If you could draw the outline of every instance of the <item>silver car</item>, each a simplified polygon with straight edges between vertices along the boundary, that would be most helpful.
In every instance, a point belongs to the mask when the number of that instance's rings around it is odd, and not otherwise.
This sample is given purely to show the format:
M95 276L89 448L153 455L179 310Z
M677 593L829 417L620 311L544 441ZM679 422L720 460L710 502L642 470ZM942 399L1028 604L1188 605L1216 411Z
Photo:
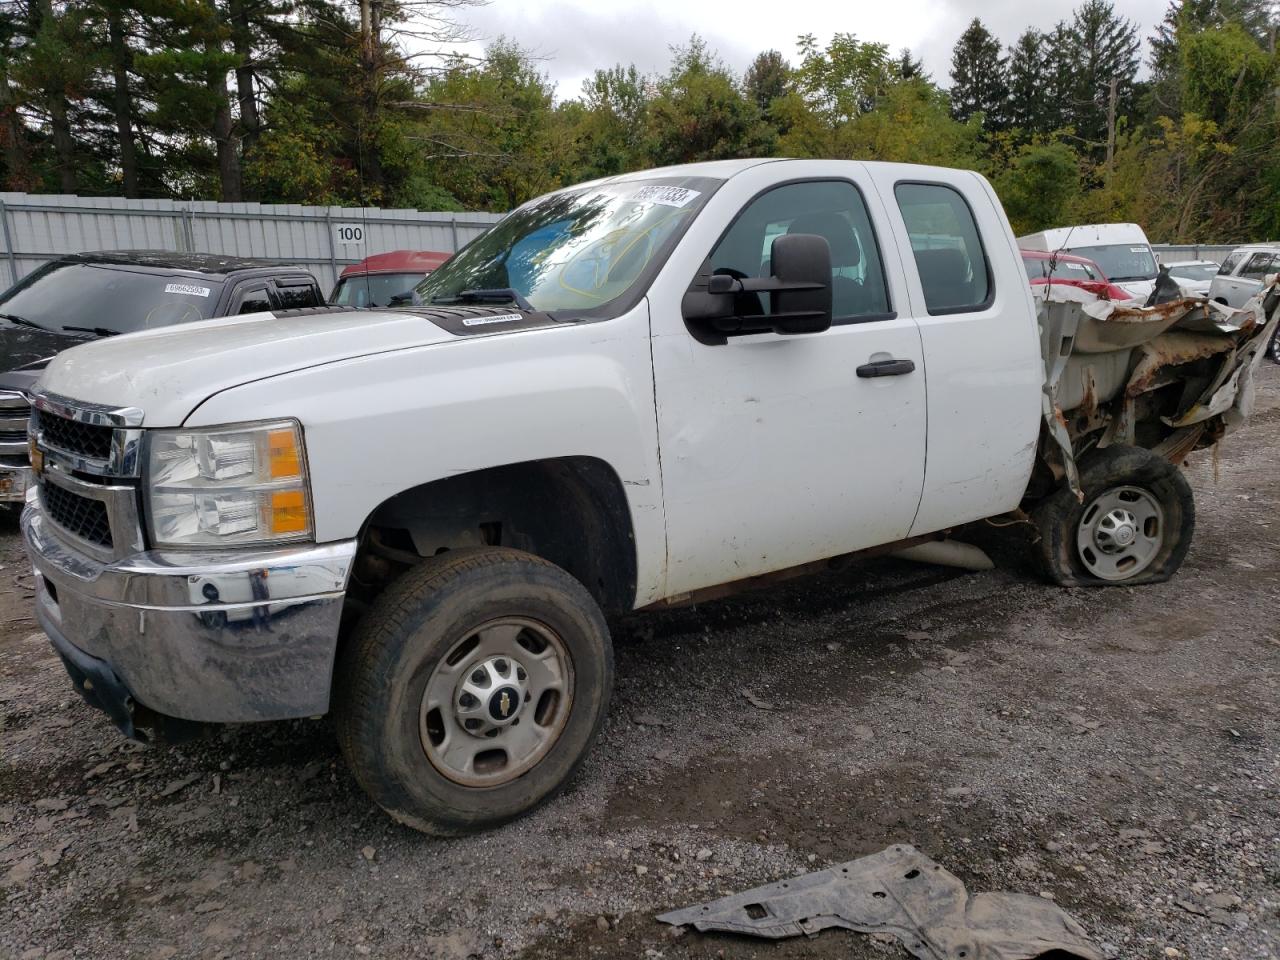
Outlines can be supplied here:
M1269 243L1242 246L1235 249L1225 260L1210 285L1209 298L1235 308L1240 308L1261 289L1264 278L1270 274L1280 273L1280 244Z

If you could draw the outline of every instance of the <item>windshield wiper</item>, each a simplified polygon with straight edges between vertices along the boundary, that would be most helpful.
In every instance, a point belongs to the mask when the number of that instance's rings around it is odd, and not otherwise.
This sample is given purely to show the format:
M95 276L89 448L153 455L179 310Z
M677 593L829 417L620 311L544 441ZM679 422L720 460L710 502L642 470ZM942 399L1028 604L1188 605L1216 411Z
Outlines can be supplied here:
M14 314L4 313L0 313L0 318L23 326L27 326L39 329L47 329L32 321Z
M105 337L114 335L118 335L120 331L102 327L85 327L68 325L61 328L63 331L91 333L99 337Z
M512 302L525 311L534 312L535 308L526 298L513 288L481 288L464 290L451 297L433 298L432 303L444 304L461 303L497 302Z

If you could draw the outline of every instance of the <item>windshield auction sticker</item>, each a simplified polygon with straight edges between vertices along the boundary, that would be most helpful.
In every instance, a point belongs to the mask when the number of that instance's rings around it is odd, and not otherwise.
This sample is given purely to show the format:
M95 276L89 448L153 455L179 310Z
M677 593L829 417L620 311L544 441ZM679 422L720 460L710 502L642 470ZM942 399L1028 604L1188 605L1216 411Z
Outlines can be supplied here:
M630 198L639 202L657 203L661 205L675 207L684 207L700 195L700 191L674 186L649 185L641 188Z
M164 293L194 296L208 298L211 293L211 288L187 283L167 283L164 289Z

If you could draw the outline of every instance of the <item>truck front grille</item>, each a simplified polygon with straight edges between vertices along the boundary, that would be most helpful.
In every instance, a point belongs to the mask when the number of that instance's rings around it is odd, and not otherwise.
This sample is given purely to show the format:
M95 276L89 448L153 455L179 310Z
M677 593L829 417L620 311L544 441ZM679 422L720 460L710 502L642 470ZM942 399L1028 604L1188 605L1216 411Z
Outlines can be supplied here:
M25 450L30 407L27 398L18 392L0 391L0 447L7 445L20 445ZM11 452L1 448L0 452Z
M111 426L92 425L62 417L46 411L39 411L36 416L36 424L45 445L77 456L101 461L109 459L115 430Z
M40 489L42 503L49 518L60 527L83 540L107 549L112 549L113 541L107 508L103 502L87 498L50 483L42 483Z

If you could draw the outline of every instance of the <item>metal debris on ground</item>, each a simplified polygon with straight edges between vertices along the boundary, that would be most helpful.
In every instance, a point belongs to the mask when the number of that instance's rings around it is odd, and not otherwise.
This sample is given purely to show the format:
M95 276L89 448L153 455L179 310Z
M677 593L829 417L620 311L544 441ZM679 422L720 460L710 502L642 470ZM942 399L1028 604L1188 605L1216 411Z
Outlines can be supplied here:
M658 921L678 926L690 926L700 932L717 931L775 939L815 935L827 928L836 927L869 934L889 934L899 939L916 960L1035 960L1046 955L1083 960L1102 960L1103 955L1090 943L1080 925L1055 904L1041 897L1009 893L968 893L961 881L910 845L899 845L857 860L659 916Z

